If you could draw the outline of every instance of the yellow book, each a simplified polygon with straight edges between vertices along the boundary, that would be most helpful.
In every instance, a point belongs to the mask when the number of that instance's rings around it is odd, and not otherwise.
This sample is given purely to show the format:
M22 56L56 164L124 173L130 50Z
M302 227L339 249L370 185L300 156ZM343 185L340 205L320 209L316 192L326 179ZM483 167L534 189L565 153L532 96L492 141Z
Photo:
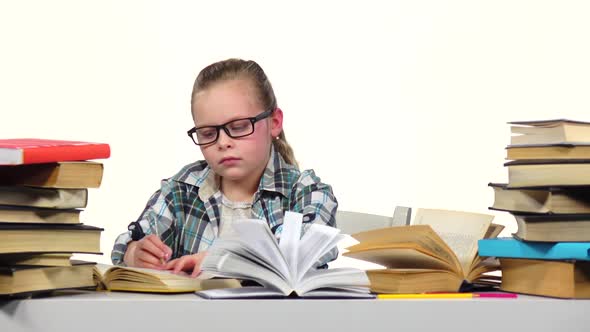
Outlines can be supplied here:
M495 259L482 259L477 254L477 240L487 237L496 237L504 227L491 223L492 215L443 210L419 209L414 220L414 225L383 228L359 233L351 235L360 242L350 248L342 255L382 265L386 269L375 269L366 271L371 283L371 290L376 293L400 293L455 292L459 291L464 281L471 283L494 283L495 278L486 274L499 269Z
M67 162L62 162L42 164L36 164L12 166L0 166L0 185L5 186L15 186L13 185L40 187L74 189L99 188L103 177L103 163L87 161L69 161Z
M560 261L504 258L500 258L503 277L501 288L504 291L562 298L581 298L586 299L590 298L590 262L586 261Z
M15 254L0 254L0 266L28 265L45 266L72 266L70 261L72 254L66 253L17 253Z
M49 266L27 265L0 266L0 296L15 296L49 292L57 290L83 288L92 289L95 285L92 274L94 263L78 261L73 261L71 266Z

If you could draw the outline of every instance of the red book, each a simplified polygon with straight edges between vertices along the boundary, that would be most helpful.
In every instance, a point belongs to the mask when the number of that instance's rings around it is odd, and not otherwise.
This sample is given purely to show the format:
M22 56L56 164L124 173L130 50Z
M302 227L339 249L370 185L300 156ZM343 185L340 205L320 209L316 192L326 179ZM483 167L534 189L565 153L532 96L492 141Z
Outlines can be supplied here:
M110 149L109 144L74 141L39 139L25 138L27 139L0 139L0 165L14 165L29 164L48 163L66 161L79 161L95 159L107 159L110 155Z

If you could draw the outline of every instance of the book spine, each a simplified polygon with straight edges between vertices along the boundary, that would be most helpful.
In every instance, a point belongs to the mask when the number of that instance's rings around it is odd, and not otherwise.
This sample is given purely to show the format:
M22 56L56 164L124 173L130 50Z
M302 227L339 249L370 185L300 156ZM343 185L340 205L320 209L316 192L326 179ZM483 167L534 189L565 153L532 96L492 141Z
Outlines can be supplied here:
M48 163L62 161L78 161L96 159L104 159L110 157L110 148L108 144L86 144L84 145L52 146L42 146L22 149L23 153L23 164L29 164Z

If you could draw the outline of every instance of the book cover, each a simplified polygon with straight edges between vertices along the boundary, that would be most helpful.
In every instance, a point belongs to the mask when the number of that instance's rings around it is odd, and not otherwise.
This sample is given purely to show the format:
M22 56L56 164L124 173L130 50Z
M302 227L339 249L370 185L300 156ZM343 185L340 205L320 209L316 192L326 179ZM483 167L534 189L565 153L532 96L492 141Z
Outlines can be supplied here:
M514 258L553 260L579 260L590 261L590 242L562 242L556 243L540 242L520 241L514 238L504 237L506 238L486 239L478 240L479 256Z
M508 122L508 124L520 125L535 126L539 126L543 127L548 126L553 126L557 125L561 123L570 123L575 124L590 125L590 122L579 121L575 120L565 119L560 119L538 120L520 121L516 121Z
M535 165L546 165L569 164L590 164L590 159L540 159L536 160L516 160L505 163L504 166L514 166Z
M0 165L19 165L28 164L49 163L63 161L75 161L95 159L105 159L110 157L110 148L108 144L77 141L54 140L30 138L25 138L21 139L0 139Z

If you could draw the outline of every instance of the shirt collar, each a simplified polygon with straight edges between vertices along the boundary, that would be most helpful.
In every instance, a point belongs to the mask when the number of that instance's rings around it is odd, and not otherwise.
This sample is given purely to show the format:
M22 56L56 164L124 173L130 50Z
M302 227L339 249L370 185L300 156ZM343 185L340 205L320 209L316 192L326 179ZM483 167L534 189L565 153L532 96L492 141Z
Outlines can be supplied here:
M203 179L199 187L198 195L200 199L204 202L208 201L211 196L212 196L219 190L220 178L208 165L203 171L202 178Z
M290 189L289 187L291 172L289 172L289 168L294 168L294 166L287 163L280 154L275 151L274 146L271 146L270 157L258 186L258 192L264 191L277 192L285 197L289 196ZM208 165L195 176L198 180L191 184L199 187L198 197L204 202L209 200L213 195L219 191L220 178Z
M270 157L265 170L261 178L258 191L267 191L279 193L285 197L288 197L291 190L290 185L289 185L292 181L291 177L293 173L291 170L294 166L287 163L278 152L276 152L273 145L271 145Z

